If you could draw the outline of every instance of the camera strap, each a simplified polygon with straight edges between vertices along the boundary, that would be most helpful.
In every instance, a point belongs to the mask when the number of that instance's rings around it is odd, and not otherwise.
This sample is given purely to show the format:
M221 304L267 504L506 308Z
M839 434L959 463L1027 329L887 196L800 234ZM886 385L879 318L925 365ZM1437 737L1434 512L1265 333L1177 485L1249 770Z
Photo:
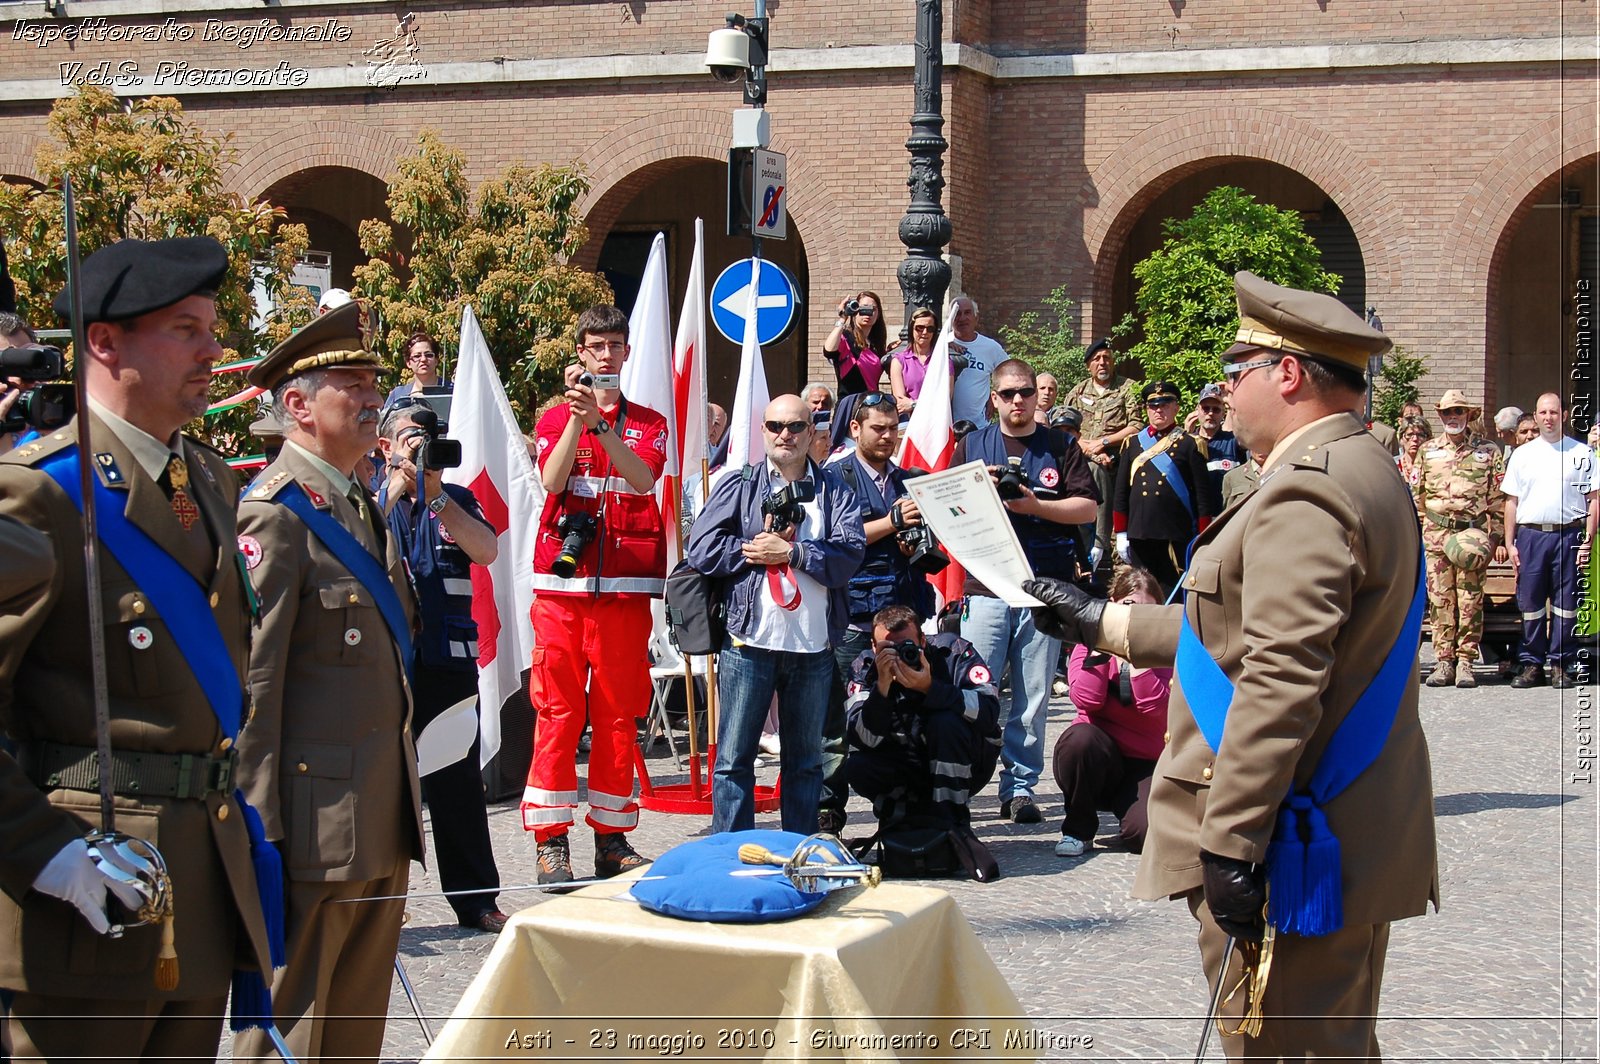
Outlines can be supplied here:
M768 566L766 575L768 590L775 604L785 611L792 612L799 607L802 597L801 590L789 564L783 563L779 565ZM786 583L792 591L792 598L785 588Z

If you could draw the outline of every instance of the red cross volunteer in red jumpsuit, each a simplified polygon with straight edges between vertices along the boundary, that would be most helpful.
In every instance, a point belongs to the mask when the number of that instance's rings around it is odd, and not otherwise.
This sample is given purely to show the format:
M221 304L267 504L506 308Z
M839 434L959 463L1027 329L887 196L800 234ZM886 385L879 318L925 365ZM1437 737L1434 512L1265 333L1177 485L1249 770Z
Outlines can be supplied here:
M573 879L568 838L578 800L576 756L586 717L592 728L586 821L595 831L595 873L604 878L647 863L626 840L638 821L632 758L636 716L646 711L650 697L648 646L652 625L649 599L662 593L666 567L665 536L653 491L664 466L669 433L662 414L625 399L613 379L628 357L628 320L616 307L586 309L576 326L582 374L570 374L565 404L551 409L536 425L538 465L546 493L534 558L533 652L529 695L537 715L533 758L521 808L524 828L536 833L539 883L563 883Z

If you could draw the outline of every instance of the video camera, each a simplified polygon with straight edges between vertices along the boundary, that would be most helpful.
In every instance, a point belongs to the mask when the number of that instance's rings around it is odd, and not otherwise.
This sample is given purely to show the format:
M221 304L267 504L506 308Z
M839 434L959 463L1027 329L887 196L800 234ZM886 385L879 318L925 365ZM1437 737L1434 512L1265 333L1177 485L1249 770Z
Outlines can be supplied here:
M890 512L898 545L909 558L909 568L924 575L934 575L944 570L949 564L949 559L940 548L939 539L926 524L905 525L901 519L899 507L892 507ZM906 479L926 474L921 470L904 470Z
M445 438L448 425L439 420L437 412L427 405L419 405L409 415L414 424L424 437L415 454L414 460L417 467L424 470L440 470L459 467L462 463L462 451L460 442Z
M43 433L59 427L71 419L76 412L76 401L73 386L60 380L65 374L65 359L60 349L37 344L0 350L0 378L17 378L34 384L24 390L4 418L0 431L21 432L31 429Z
M770 532L781 535L802 522L805 517L801 506L815 499L815 488L810 481L801 481L786 485L762 501L762 514L771 518Z
M595 537L599 529L598 521L593 515L580 511L564 514L557 526L557 532L563 537L559 555L551 565L551 573L561 579L571 579L575 573L578 561L584 549Z

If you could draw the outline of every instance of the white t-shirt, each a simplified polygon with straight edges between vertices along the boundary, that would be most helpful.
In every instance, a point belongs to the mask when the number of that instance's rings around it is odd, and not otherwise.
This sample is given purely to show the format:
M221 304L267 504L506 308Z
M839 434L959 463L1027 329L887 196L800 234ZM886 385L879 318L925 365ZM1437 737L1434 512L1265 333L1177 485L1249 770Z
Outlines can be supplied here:
M790 568L781 584L786 599L797 586L801 597L798 606L792 610L783 609L774 598L766 572L761 575L762 582L755 599L755 625L750 635L742 641L745 645L767 650L813 654L829 648L828 618L829 590L797 568ZM795 542L828 538L823 526L821 493L823 489L819 481L815 481L816 497L801 506L805 518L796 529ZM780 489L788 482L769 461L767 466L769 494Z
M1540 436L1513 450L1502 485L1503 492L1517 499L1516 519L1519 525L1544 524L1562 524L1583 519L1586 515L1586 494L1596 489L1595 453L1585 444L1569 437L1562 437L1558 444L1550 444Z
M966 348L968 366L954 379L952 397L952 421L966 420L980 426L986 423L985 410L991 390L991 375L995 367L1008 358L1007 354L997 341L978 333L972 341L953 340Z

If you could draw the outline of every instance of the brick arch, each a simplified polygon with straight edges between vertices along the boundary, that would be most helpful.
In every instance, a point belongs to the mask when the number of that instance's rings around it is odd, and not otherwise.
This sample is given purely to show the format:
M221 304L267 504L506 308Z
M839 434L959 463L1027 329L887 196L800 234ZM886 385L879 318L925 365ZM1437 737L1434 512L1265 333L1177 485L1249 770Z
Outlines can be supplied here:
M1219 163L1235 159L1256 159L1284 166L1317 185L1338 205L1353 228L1362 252L1369 296L1392 289L1398 279L1398 243L1405 233L1403 208L1371 167L1340 138L1311 123L1277 112L1247 105L1186 112L1144 129L1095 167L1082 197L1087 207L1090 196L1098 199L1085 225L1084 246L1094 267L1091 333L1098 336L1110 328L1110 299L1118 257L1135 224L1153 201L1180 180Z
M36 164L37 149L45 142L45 137L32 133L23 133L0 140L0 175L14 176L36 183L42 182Z
M284 136L260 143L243 153L228 182L230 189L247 200L257 199L278 181L304 169L320 166L342 166L365 173L387 184L395 171L398 161L412 148L409 143L384 130L346 120L328 119L309 123Z

